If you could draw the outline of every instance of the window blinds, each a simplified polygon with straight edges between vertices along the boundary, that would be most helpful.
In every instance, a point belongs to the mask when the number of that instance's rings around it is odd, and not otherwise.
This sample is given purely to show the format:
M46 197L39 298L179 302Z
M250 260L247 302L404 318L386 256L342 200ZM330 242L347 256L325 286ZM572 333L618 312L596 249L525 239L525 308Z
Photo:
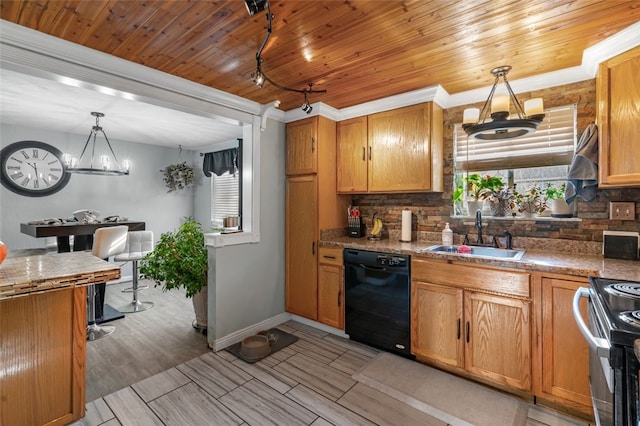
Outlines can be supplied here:
M546 116L536 131L526 136L514 139L494 140L479 140L468 138L461 125L457 123L454 128L454 158L456 171L475 171L511 169L560 165L566 165L571 163L577 138L576 119L576 104L568 106L549 109L545 111Z
M239 213L239 173L234 174L226 172L219 176L214 174L212 180L212 194L211 217L213 224L221 226L225 217L230 216L237 216Z

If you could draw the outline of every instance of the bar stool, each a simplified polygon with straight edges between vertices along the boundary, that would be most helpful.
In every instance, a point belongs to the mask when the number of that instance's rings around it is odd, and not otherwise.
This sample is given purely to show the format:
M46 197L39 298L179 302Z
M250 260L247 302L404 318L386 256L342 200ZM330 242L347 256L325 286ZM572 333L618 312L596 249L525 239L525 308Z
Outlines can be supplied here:
M126 246L123 252L114 257L114 261L118 262L123 261L127 262L132 261L132 287L121 291L126 292L133 292L133 302L118 308L119 312L132 313L143 311L153 307L153 302L142 302L138 300L138 292L149 287L147 286L140 287L138 283L138 261L142 259L145 255L153 250L154 246L154 237L152 231L129 231Z
M92 251L93 255L102 259L108 260L109 257L120 253L124 250L126 245L128 228L125 224L121 226L107 227L97 229L94 234L94 241ZM87 340L91 341L99 339L112 333L116 330L114 326L101 326L96 323L96 313L95 309L96 293L96 284L92 284L87 287L88 308Z

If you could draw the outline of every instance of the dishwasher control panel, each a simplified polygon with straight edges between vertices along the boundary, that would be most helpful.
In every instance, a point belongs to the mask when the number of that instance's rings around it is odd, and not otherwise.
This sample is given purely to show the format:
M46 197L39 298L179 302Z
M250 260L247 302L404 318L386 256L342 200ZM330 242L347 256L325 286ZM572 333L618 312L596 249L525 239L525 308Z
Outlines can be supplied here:
M384 255L378 255L376 261L379 266L398 266L402 267L407 265L407 258L402 256Z

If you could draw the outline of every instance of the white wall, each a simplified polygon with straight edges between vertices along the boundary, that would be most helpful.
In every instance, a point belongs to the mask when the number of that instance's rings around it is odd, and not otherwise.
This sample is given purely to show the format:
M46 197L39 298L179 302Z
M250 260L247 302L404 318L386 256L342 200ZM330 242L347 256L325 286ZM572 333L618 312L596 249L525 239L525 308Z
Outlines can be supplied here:
M209 330L208 339L211 346L216 340L275 316L284 312L285 265L284 261L285 233L285 124L274 120L268 120L266 130L261 134L260 151L260 242L256 244L247 244L218 247L209 247Z

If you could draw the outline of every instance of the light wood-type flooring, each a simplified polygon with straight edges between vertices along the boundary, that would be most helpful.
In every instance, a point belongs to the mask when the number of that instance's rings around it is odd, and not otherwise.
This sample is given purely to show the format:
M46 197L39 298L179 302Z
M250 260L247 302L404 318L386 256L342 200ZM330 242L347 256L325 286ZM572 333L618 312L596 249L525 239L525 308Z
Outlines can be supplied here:
M279 328L300 337L298 341L255 364L248 364L225 351L213 352L206 347L206 339L191 328L193 316L191 302L180 294L151 289L140 299L154 301L156 306L149 311L129 315L112 323L118 327L114 334L96 342L88 342L87 405L86 417L73 424L78 425L261 425L431 425L446 426L446 423L404 403L401 396L395 398L353 379L352 375L378 355L376 350L293 321L282 324ZM585 426L584 422L535 406L530 406L526 426ZM117 296L114 290L125 285L108 286L108 302ZM124 294L122 301L128 302L131 294Z

